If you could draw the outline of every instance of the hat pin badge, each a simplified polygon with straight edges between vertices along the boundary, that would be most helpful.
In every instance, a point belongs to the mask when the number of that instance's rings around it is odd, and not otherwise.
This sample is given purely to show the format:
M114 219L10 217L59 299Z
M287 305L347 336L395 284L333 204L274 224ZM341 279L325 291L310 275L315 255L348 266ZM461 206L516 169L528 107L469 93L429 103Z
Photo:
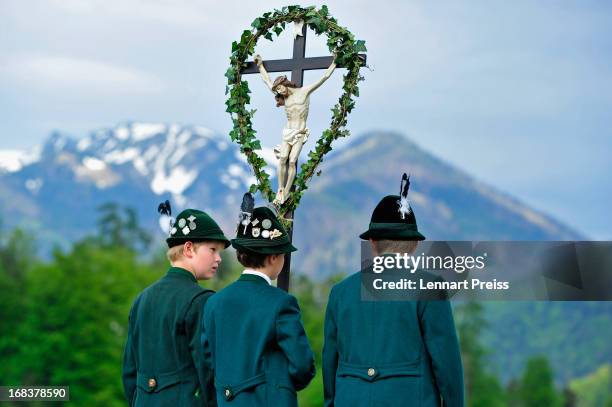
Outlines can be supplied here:
M189 221L189 225L188 225L191 230L195 230L196 228L196 222L195 224L196 217L194 215L190 215L187 219Z
M251 219L251 214L246 212L245 217L241 222L244 227L243 234L246 234L247 228L249 224L249 223L254 227L259 223L258 219L255 218L252 222Z
M262 222L262 227L267 230L268 228L269 230L272 225L272 221L269 219L264 219Z

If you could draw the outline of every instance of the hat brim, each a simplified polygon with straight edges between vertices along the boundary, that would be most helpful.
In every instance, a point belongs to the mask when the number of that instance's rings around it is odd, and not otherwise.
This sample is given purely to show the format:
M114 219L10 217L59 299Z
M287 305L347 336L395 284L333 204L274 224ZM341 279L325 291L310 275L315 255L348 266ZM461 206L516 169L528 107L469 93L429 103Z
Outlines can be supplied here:
M241 239L231 239L231 245L237 250L255 253L260 254L284 254L294 252L298 250L289 242L281 244L276 246L272 246L254 247L250 245L245 245L240 242Z
M223 234L215 234L210 236L202 237L195 237L191 238L187 237L170 237L165 240L169 248L182 244L188 241L194 242L213 241L218 241L223 243L226 249L232 244Z
M415 230L405 229L406 230L388 229L374 229L370 228L359 236L361 239L366 240L372 239L377 240L406 240L421 241L427 238L419 232Z

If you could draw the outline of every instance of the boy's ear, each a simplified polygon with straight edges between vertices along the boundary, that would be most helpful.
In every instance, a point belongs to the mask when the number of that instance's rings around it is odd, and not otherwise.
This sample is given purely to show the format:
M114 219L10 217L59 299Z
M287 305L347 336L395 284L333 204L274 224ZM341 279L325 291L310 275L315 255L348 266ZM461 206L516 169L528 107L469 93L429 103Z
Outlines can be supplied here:
M266 268L268 266L269 266L273 263L275 259L274 254L273 254L266 256L265 263Z
M192 252L194 251L194 247L192 242L190 241L188 241L184 243L183 248L183 256L188 258L190 257L192 257L187 254L191 251Z
M266 257L266 266L272 265L277 259L277 256L278 258L279 254L271 254Z

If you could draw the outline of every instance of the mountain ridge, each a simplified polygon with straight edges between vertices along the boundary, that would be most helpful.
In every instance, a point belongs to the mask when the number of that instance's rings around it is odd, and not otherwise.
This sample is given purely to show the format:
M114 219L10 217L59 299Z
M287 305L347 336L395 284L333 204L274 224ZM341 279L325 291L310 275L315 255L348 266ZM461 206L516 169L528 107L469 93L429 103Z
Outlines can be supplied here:
M8 226L30 227L45 236L43 244L66 244L94 230L96 208L110 200L134 208L144 225L161 239L154 210L161 200L170 199L176 211L189 206L202 208L218 219L225 230L233 232L242 195L254 180L250 168L236 145L205 127L174 124L128 122L98 130L78 139L54 131L42 145L20 154L17 166L13 157L11 171L0 159L0 166L6 169L0 173L0 209L12 216L4 220ZM335 272L346 272L358 268L358 235L367 227L372 209L383 195L398 193L402 171L412 174L410 199L421 229L428 239L439 240L580 240L583 236L561 222L480 181L422 149L406 136L396 132L374 131L357 136L326 156L321 166L322 176L313 178L296 213L294 238L298 249L294 263L296 269L321 278ZM275 167L268 166L267 171L275 181ZM272 159L271 149L262 152L268 161Z

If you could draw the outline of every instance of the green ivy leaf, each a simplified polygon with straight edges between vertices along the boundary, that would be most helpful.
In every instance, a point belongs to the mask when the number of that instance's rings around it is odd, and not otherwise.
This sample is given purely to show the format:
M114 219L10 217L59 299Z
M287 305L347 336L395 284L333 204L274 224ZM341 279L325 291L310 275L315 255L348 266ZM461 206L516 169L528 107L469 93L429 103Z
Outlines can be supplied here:
M260 29L261 28L263 19L261 18L256 18L251 24L252 27L256 29Z
M365 45L365 41L359 40L357 40L353 48L356 53L362 52L366 52L367 50Z
M232 67L231 67L226 71L225 76L226 77L230 80L234 80L236 75L236 72L234 68Z
M241 45L243 45L247 43L252 35L251 31L249 30L244 30L241 36L241 40L240 41Z

